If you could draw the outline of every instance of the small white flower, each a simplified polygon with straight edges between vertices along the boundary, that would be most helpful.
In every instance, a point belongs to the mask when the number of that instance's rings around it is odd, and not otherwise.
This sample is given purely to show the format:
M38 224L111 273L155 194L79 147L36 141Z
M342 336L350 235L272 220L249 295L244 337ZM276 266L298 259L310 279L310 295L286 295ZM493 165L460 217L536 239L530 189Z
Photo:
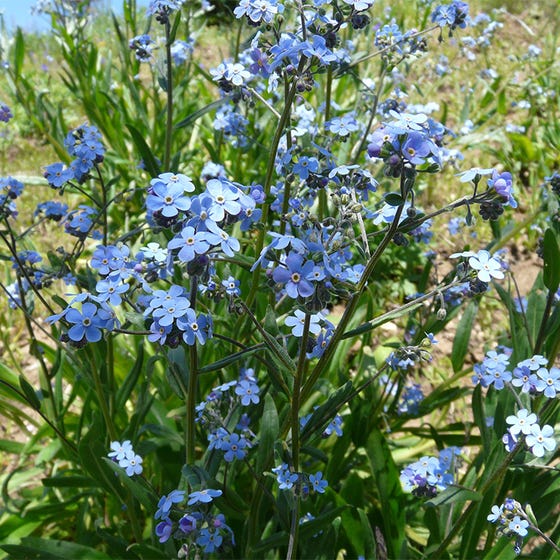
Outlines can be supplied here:
M501 264L498 260L491 256L489 252L481 249L476 255L469 258L469 264L477 273L478 279L486 283L490 282L492 278L499 279L503 279L504 275Z

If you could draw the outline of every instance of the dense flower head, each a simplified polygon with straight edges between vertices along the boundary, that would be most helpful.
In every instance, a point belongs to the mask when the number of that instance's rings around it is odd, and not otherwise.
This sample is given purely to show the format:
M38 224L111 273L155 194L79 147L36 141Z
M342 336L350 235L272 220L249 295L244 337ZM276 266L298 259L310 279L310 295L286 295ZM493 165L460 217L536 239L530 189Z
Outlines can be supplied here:
M234 10L234 15L238 18L246 16L251 25L258 25L263 23L270 24L278 13L282 13L284 9L283 5L276 0L240 0L238 5Z
M488 187L494 190L504 202L502 204L511 206L513 208L517 208L518 204L513 195L513 182L511 173L505 172L500 173L494 169L491 178L488 179Z
M132 38L129 41L129 48L135 51L135 55L137 60L141 62L146 62L151 61L154 44L151 38L148 34L143 34Z
M445 449L440 453L440 457L424 456L401 471L400 478L402 484L405 491L410 492L419 497L434 497L438 492L446 488L454 482L454 473L457 465L454 459L459 456L461 451L459 448L453 447L444 453Z
M453 31L456 27L465 28L467 23L469 7L467 3L458 0L454 0L451 4L437 6L431 15L431 20L442 28L447 26Z

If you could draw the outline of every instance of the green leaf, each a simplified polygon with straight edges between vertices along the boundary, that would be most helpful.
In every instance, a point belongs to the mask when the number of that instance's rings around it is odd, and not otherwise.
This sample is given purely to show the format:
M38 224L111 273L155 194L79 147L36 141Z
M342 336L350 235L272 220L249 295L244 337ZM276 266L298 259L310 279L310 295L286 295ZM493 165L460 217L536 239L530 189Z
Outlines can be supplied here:
M478 300L474 299L467 306L459 322L453 343L451 359L453 370L456 373L462 369L469 345L470 338L474 323L478 310Z
M426 502L426 505L433 507L452 504L453 503L463 503L467 501L481 501L483 496L478 492L466 488L462 488L455 486L450 486L443 491L434 498Z
M23 375L19 375L19 380L20 386L26 397L30 406L31 406L36 410L40 410L41 404L34 389L25 378Z
M384 196L384 198L385 202L389 205L394 207L401 206L404 202L404 200L400 194L396 193L389 193Z
M20 77L23 66L23 63L25 51L25 47L24 36L22 30L18 26L16 33L14 52L14 72L16 77Z
M546 231L544 236L543 249L544 267L543 272L543 284L552 292L556 292L560 284L560 251L556 237L552 229L548 228Z
M399 477L399 472L394 461L386 439L378 428L374 427L369 435L366 445L366 451L370 464L372 473L375 481L380 502L380 516L383 520L384 535L389 558L398 558L403 557L402 553L406 543L405 534L406 520L404 502L404 495Z
M270 456L276 439L280 431L278 413L274 401L270 393L267 393L264 402L264 409L262 414L260 436L257 459L257 472L263 472L267 465L266 464Z
M144 349L142 343L137 346L136 359L130 371L116 393L115 400L117 410L121 410L125 405L138 381L139 377L142 372L142 368L144 355Z
M51 488L51 487L60 488L76 488L99 487L97 481L90 477L74 475L70 476L61 475L41 479L43 486Z
M157 177L160 173L160 168L156 159L141 133L130 123L126 123L126 126L130 133L133 141L143 161L145 168L152 177Z
M323 431L326 426L334 417L342 405L346 403L348 398L353 391L353 386L351 381L349 381L330 396L326 402L314 410L311 416L301 431L301 441L302 443L313 435L318 430Z
M83 545L71 542L52 539L47 539L32 537L24 537L21 545L9 545L1 547L6 551L10 553L16 558L50 559L63 560L111 560L110 556L103 552Z
M222 359L215 362L199 368L199 374L207 373L221 369L238 361L246 358L258 351L265 348L265 343L260 343L251 347L232 354Z
M141 477L129 477L126 473L126 471L115 462L104 456L103 460L108 467L115 473L116 473L123 485L128 488L134 497L143 505L146 510L150 512L155 510L157 506L158 498L154 493L149 484Z
M208 104L197 111L190 114L185 118L175 125L176 130L177 129L186 127L192 124L207 113L211 111L220 107L227 99L225 96L224 98L214 101Z

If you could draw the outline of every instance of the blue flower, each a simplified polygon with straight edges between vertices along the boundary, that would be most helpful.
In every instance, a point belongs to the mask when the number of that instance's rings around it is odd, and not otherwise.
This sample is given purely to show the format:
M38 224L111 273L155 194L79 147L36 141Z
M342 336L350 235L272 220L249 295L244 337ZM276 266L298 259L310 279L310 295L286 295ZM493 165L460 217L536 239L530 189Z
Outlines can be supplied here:
M177 216L180 211L188 211L191 205L191 201L189 197L185 195L185 189L182 182L166 182L162 180L156 179L152 180L149 193L146 199L146 206L148 210L154 213L159 213L166 218L171 218Z
M544 393L544 396L552 399L556 397L557 393L560 393L560 369L555 367L549 369L542 367L536 372L537 380L535 386L536 390Z
M189 498L187 505L193 505L199 503L209 503L213 501L213 499L218 497L222 495L222 491L214 489L205 489L193 492L188 496Z
M177 320L177 326L183 333L182 337L185 343L192 346L197 341L202 345L204 345L207 338L212 336L211 328L212 326L210 317L200 313L198 317L193 309L188 308L182 317Z
M306 314L302 310L296 309L293 315L286 317L285 322L286 326L291 327L293 336L302 337ZM323 318L322 314L319 313L310 315L309 330L313 335L319 335L321 331L321 327L319 323Z
M297 481L300 476L296 473L292 472L289 467L286 463L282 463L281 465L272 469L272 472L276 474L278 483L280 489L291 489Z
M273 272L273 277L274 281L285 285L286 294L293 299L297 299L298 296L305 297L311 296L314 292L313 284L307 279L313 272L315 264L311 261L304 262L304 256L291 251L285 261L286 268L280 266L275 268Z
M52 188L60 188L67 182L74 178L74 174L71 168L65 168L62 163L55 163L45 167L44 176L47 180L49 184Z
M179 249L178 256L179 260L186 263L194 260L196 255L205 254L210 248L210 244L208 241L208 232L196 231L192 226L186 226L176 237L169 241L167 248L170 250Z
M131 477L132 476L141 474L143 470L142 463L143 461L141 456L137 455L133 452L128 452L124 458L119 461L119 466L125 469L127 476Z
M545 425L541 428L538 424L534 423L531 427L530 433L526 437L526 443L533 454L537 457L543 457L546 451L553 451L556 447L556 442L554 436L554 428L549 425Z
M76 342L81 342L84 338L89 342L98 342L102 337L101 329L104 323L98 314L98 307L89 301L83 304L81 312L74 308L69 309L65 316L66 320L73 325L68 331L68 335L70 339Z
M319 163L317 159L313 157L310 158L302 155L293 167L293 172L297 174L301 180L305 180L309 178L310 172L314 173L318 171L319 167Z
M203 551L208 554L213 553L216 549L220 547L223 541L223 538L216 529L214 532L207 528L202 528L195 542L200 546L204 547Z
M231 462L236 459L241 460L245 458L247 454L246 448L249 447L249 442L242 436L236 433L232 433L228 438L223 440L221 447L221 449L224 453L224 458L226 462Z
M528 533L529 521L522 519L518 516L514 516L513 520L510 521L508 528L515 533L522 537L526 536Z
M167 495L163 495L160 499L158 503L158 508L154 516L155 519L166 519L173 505L180 503L184 501L185 493L184 491L177 490L173 490Z
M229 296L234 297L239 296L241 292L239 287L240 285L240 281L235 279L230 275L227 279L222 281L222 285Z
M99 301L105 302L107 301L114 306L120 305L122 302L121 294L125 293L129 288L128 284L120 282L120 280L115 281L109 280L100 280L96 285L96 290L98 294Z
M323 476L322 472L320 471L313 475L309 475L309 481L311 484L312 490L318 493L325 493L325 489L328 485L328 482L322 478Z
M110 447L111 451L108 453L108 457L118 462L125 458L127 454L133 452L132 444L131 444L130 440L126 440L121 443L117 441L111 442Z
M521 433L527 435L531 432L532 426L537 423L537 415L533 413L529 413L528 409L520 409L517 414L506 417L506 423L512 425L507 429L513 436L517 436Z
M260 401L258 394L260 390L257 384L248 380L241 380L235 388L235 393L241 397L241 402L243 406L248 406L252 403L257 405Z
M502 519L503 515L503 505L497 506L498 505L493 505L491 510L491 514L487 515L487 520L493 523L497 522L497 521Z
M239 202L240 192L236 187L227 181L216 179L210 179L206 185L206 189L213 202L209 212L210 218L216 222L221 222L225 217L226 213L236 216L241 212L241 205Z

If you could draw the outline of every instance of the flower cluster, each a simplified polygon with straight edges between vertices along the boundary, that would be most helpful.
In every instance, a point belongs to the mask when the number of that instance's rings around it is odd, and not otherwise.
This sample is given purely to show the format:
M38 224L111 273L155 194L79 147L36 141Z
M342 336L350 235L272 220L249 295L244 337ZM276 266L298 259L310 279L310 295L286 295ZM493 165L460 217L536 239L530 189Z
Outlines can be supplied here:
M143 460L141 456L137 455L134 451L131 443L128 439L122 442L114 441L110 444L111 451L108 453L108 457L113 461L117 463L121 468L125 469L127 476L140 475L143 471L142 464Z
M298 473L294 472L286 462L272 469L272 471L276 476L277 483L280 490L291 490L304 498L308 497L310 492L324 494L328 484L327 480L323 479L323 473L320 471L314 474Z
M196 408L197 416L196 421L208 430L209 451L217 450L223 453L224 459L228 463L237 460L243 460L254 445L255 435L250 428L250 417L242 409L260 403L260 391L253 368L242 368L238 380L225 383L213 389L204 401L198 404ZM231 422L234 417L237 421Z
M210 554L235 545L235 541L232 529L226 524L224 515L211 513L212 501L222 495L222 491L214 489L203 489L189 493L187 500L186 508L177 506L185 501L185 492L181 490L174 490L160 498L154 518L159 521L155 528L155 532L161 544L172 538L181 543L180 558L182 553L187 557L193 549L197 555L201 553Z
M489 522L497 524L497 532L499 536L503 536L515 539L514 550L516 554L520 555L524 537L527 536L529 528L533 528L529 520L529 517L519 502L508 497L502 505L493 505L490 514L486 517Z
M537 415L524 408L518 410L517 415L511 415L506 418L506 422L510 425L506 433L502 439L505 445L507 451L511 451L517 446L519 441L523 441L532 454L538 457L543 457L545 453L552 451L556 448L556 444L553 427L549 425L540 426L537 422Z
M90 172L94 166L99 164L103 161L105 150L101 142L101 136L96 127L84 124L68 133L64 141L64 145L70 156L74 158L69 167L67 168L60 162L49 165L45 167L44 175L51 187L58 190L70 181L74 180L81 184L88 178Z
M461 449L456 447L448 447L439 452L439 457L427 456L422 457L417 461L409 465L401 471L400 477L401 483L405 491L410 492L418 497L434 497L440 491L444 490L449 486L454 483L454 476L458 466Z

